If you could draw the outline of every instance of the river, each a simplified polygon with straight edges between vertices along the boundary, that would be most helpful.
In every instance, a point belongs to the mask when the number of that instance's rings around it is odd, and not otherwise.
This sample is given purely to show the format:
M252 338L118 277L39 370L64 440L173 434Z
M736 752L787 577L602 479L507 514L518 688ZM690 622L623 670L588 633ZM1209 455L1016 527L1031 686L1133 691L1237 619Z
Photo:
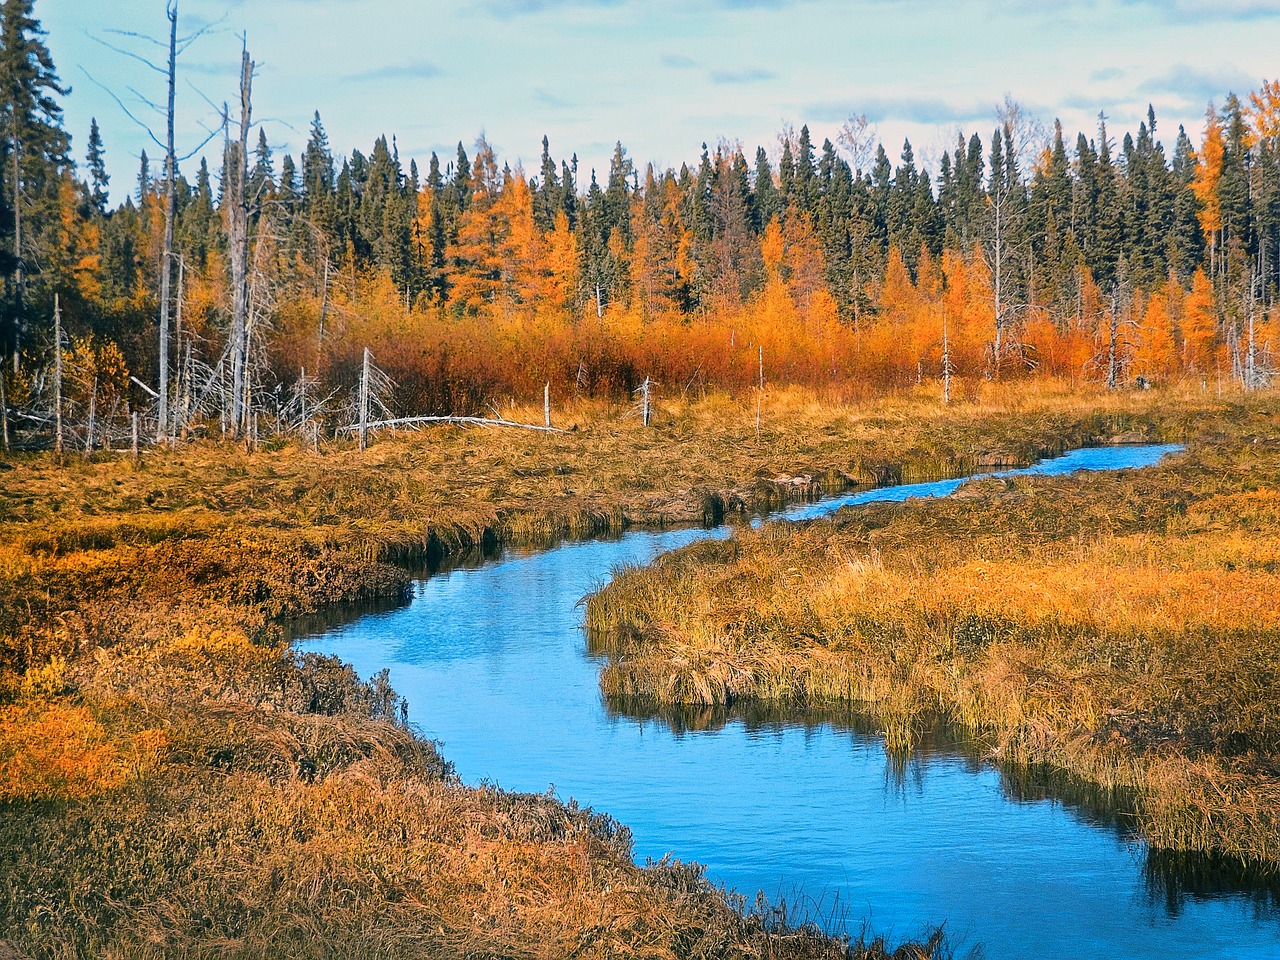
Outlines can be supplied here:
M632 829L638 861L669 855L705 864L710 878L749 897L760 891L835 931L884 933L892 939L921 935L941 923L961 952L978 945L989 960L1035 957L1153 958L1280 958L1280 913L1274 889L1199 862L1162 870L1119 817L1047 787L1014 782L961 747L935 742L902 763L887 756L880 736L833 716L631 715L605 703L598 689L598 664L587 655L579 600L603 583L616 565L642 563L695 540L732 536L730 527L630 533L618 539L569 543L544 551L509 550L485 565L443 572L417 582L408 605L367 615L300 640L301 647L337 655L367 676L387 666L394 687L409 700L411 722L442 748L467 783L487 781L511 790L554 793L612 815ZM1146 467L1178 449L1168 446L1089 448L998 476ZM802 520L864 502L951 494L962 479L861 491L785 510L776 516Z

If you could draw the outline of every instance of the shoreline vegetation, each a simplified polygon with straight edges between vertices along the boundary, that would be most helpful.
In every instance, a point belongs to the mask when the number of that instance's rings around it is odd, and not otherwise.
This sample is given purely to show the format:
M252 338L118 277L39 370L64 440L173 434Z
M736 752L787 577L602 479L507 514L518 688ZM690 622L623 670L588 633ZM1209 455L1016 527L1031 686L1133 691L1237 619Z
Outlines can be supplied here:
M633 704L842 706L856 710L883 729L889 749L905 753L939 722L981 745L991 760L1008 771L1040 771L1082 782L1130 812L1155 851L1204 853L1272 872L1280 861L1280 753L1272 710L1280 682L1280 620L1274 602L1280 558L1280 444L1274 395L1197 409L1166 407L1156 432L1189 448L1156 467L1113 474L975 480L947 499L864 506L805 524L771 524L728 541L697 544L664 556L650 567L622 571L586 604L591 650L608 658L600 681L606 696Z
M10 948L30 957L192 955L215 948L240 956L319 956L324 942L342 942L349 957L421 949L445 956L943 956L940 942L849 944L748 911L686 864L632 865L626 827L558 799L463 787L440 755L403 725L404 705L381 676L364 683L334 658L296 654L284 640L287 621L337 605L403 595L413 564L488 542L526 546L640 526L711 522L843 486L948 476L981 466L1023 464L1072 446L1111 439L1184 439L1228 408L1197 395L1077 393L1040 383L975 387L970 400L944 408L924 393L843 406L803 391L771 392L758 438L752 402L721 397L660 407L647 430L624 408L582 406L577 433L546 435L447 428L319 454L292 445L251 454L235 446L191 445L132 458L23 456L0 461L0 688L0 923Z

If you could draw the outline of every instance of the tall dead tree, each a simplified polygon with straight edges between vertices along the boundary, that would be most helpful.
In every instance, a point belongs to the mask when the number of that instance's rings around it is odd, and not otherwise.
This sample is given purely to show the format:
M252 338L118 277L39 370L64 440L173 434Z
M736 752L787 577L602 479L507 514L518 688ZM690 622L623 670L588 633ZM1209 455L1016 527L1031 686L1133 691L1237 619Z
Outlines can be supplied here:
M9 448L8 411L5 394L5 378L2 370L0 370L0 445L0 450L7 453Z
M21 141L18 135L18 113L13 110L11 118L13 129L11 148L12 152L13 206L15 273L15 338L12 362L15 376L19 373L22 337L25 332L25 272L22 248L22 184L20 164Z
M954 367L950 357L948 319L945 305L944 303L943 314L942 368L943 382L943 403L949 405L951 397L951 379L954 371Z
M359 428L358 435L359 450L364 451L367 447L367 440L371 387L370 381L371 367L371 355L369 349L366 345L363 352L362 371L359 388L358 403Z
M232 372L232 428L242 435L247 434L250 420L250 411L244 402L246 369L249 349L248 338L248 240L249 200L247 196L249 132L252 124L252 82L254 66L246 47L242 51L240 86L240 116L238 141L227 145L226 167L228 210L228 239L231 263L232 299L232 318L230 352Z
M178 163L197 154L225 127L225 111L218 126L211 129L206 125L208 136L193 150L180 158L176 154L176 81L178 60L213 24L206 24L187 36L178 35L179 0L166 0L166 16L169 25L167 39L162 42L153 37L127 31L108 31L124 38L131 44L140 43L166 50L166 61L161 65L138 53L95 37L96 41L111 50L140 63L166 79L166 100L164 109L130 87L130 92L151 111L165 117L165 140L161 141L149 125L134 114L119 96L90 76L116 103L125 115L145 132L153 142L164 150L165 164L164 233L160 267L158 338L158 365L156 442L163 442L172 435L170 396L172 391L170 380L170 319L173 308L172 285L176 212L176 183Z
M59 295L54 293L54 390L55 444L56 453L63 453L62 385L63 373L62 335Z
M169 26L167 73L166 147L165 162L165 219L160 288L158 403L156 440L163 443L168 437L170 430L169 405L169 335L171 296L171 283L176 203L175 119L178 6L177 0L169 0L166 10Z

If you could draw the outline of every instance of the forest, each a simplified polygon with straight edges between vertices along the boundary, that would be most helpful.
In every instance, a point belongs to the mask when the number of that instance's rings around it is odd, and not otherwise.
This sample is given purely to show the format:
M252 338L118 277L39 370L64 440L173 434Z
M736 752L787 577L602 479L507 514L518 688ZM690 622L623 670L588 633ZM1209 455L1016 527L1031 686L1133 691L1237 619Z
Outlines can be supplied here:
M933 171L919 164L908 141L894 162L864 117L853 116L836 139L815 143L807 126L781 131L775 150L721 141L676 170L636 162L618 142L607 171L580 169L576 155L558 159L546 137L536 171L505 163L483 136L449 156L403 162L393 135L348 155L331 145L318 111L300 154L279 153L251 112L255 64L245 52L238 110L223 115L221 166L183 171L171 149L158 162L143 152L134 188L121 205L110 204L105 137L95 119L79 152L62 121L62 83L29 0L4 2L0 217L4 442L41 447L66 437L87 449L122 441L136 412L148 437L231 436L284 431L315 437L352 424L362 394L377 415L475 414L512 398L591 396L624 399L646 379L668 396L787 383L862 395L933 380L1049 377L1120 387L1186 379L1205 390L1265 385L1277 365L1280 333L1280 80L1209 105L1202 131L1179 130L1169 156L1153 109L1135 131L1118 138L1101 115L1097 129L1070 137L1058 123L1047 129L1010 99L993 114L993 130L959 135Z

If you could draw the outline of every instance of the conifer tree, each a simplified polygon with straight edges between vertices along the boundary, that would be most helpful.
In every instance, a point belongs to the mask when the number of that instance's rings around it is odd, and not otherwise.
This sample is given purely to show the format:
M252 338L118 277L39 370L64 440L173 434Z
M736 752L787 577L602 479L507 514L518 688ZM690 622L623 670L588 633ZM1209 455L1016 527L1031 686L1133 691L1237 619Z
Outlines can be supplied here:
M756 151L751 205L753 224L756 233L760 234L768 224L780 213L779 194L767 153L763 147L758 147Z
M542 141L542 149L539 179L534 202L534 221L541 232L548 232L554 228L557 214L563 209L563 200L560 181L557 175L558 168L550 153L548 137L544 135Z
M4 257L0 264L7 288L4 309L7 331L5 347L12 351L15 372L26 331L26 289L28 246L34 232L31 227L40 223L57 203L59 178L67 168L69 139L62 127L62 111L57 99L69 92L59 80L40 25L33 12L33 0L5 0L0 6L0 162L4 166L2 203L7 213L2 226Z
M1111 146L1104 116L1100 117L1096 172L1096 197L1092 210L1094 218L1093 243L1088 253L1089 264L1098 283L1105 289L1121 278L1120 264L1124 253L1124 234L1120 190L1120 174L1112 159Z
M1166 251L1169 266L1184 280L1191 275L1204 254L1204 238L1198 213L1197 199L1193 187L1196 175L1196 159L1193 145L1184 128L1180 126L1170 176L1172 200L1171 224Z
M86 164L89 175L89 195L95 212L100 215L105 214L109 195L109 177L105 165L105 150L96 118L91 118L90 132L87 144Z

